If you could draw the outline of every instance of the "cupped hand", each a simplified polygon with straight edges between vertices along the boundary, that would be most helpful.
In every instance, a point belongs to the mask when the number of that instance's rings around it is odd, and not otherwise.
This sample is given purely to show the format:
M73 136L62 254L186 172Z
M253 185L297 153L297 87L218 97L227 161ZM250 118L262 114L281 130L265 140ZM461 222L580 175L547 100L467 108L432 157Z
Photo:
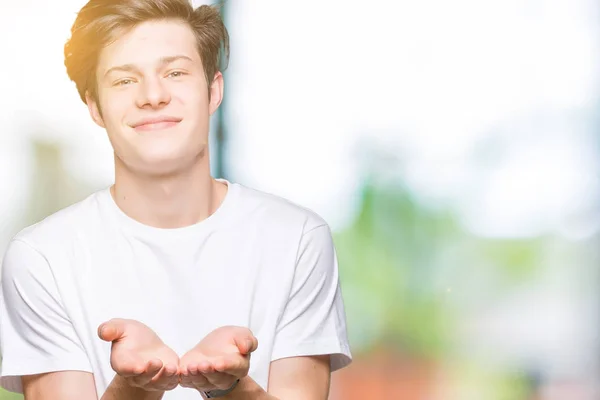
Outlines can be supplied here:
M154 331L144 324L138 321L127 319L112 319L98 326L98 335L101 339L112 343L110 362L114 371L125 379L129 385L149 391L164 391L174 389L179 383L179 358L173 350L164 344Z
M227 326L215 329L192 349L182 356L179 365L181 386L192 388L202 391L208 391L216 389L226 389L230 387L238 380L246 376L249 370L250 356L258 347L258 341L249 329L241 327Z

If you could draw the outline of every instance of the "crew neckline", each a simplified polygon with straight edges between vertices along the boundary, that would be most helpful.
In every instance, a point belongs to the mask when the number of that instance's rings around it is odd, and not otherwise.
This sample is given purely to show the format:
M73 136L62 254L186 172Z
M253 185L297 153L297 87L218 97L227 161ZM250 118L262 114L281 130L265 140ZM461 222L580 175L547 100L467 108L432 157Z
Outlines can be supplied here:
M100 193L101 200L109 210L120 226L136 236L149 238L170 239L182 240L189 236L196 236L208 231L213 230L224 224L231 216L235 201L239 193L239 185L231 182L225 179L215 179L218 181L226 184L228 188L227 192L223 200L215 212L206 218L194 224L182 227L174 228L161 228L148 225L141 222L127 215L117 204L111 194L109 186Z

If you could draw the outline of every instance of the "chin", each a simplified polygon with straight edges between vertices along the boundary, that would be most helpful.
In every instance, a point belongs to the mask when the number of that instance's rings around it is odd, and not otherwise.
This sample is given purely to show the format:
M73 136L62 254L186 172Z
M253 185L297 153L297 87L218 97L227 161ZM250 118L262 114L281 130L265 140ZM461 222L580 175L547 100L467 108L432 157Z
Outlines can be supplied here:
M188 151L175 153L146 155L139 160L139 170L147 174L159 176L170 175L175 174L190 168L198 159L196 153L192 153Z
M185 169L185 165L181 161L169 160L148 160L143 162L138 163L132 170L141 175L158 177L163 176L167 176L174 175L180 172Z

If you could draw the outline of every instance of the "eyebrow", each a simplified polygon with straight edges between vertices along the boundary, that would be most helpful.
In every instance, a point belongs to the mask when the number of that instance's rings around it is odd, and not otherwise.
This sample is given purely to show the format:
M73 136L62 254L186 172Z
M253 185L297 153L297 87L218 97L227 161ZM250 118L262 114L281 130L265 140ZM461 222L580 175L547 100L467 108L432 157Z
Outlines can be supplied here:
M108 76L110 73L120 71L127 72L131 72L138 71L138 68L133 64L126 64L118 66L112 67L105 72L104 77ZM176 55L172 56L161 57L159 62L161 66L164 66L181 59L193 62L193 61L190 57L183 55Z

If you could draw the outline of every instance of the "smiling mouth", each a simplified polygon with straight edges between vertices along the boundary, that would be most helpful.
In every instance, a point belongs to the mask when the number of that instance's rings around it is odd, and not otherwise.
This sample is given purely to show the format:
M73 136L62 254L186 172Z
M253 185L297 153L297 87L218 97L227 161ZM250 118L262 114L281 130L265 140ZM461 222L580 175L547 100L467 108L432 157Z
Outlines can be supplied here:
M134 129L139 132L154 131L167 129L175 126L180 122L178 121L159 121L161 122L156 122L138 125Z

